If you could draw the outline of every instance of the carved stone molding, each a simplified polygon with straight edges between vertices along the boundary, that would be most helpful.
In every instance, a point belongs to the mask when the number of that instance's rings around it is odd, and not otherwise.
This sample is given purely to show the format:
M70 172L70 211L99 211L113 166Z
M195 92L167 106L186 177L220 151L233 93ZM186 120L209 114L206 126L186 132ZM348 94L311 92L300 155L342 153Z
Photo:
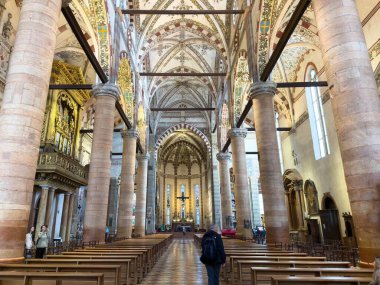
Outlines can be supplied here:
M47 179L48 180L56 180L67 184L76 187L87 185L87 174L84 166L83 166L77 161L63 154L56 152L48 153L42 152L44 153L40 153L37 168L37 177L41 180ZM50 175L50 178L46 178Z
M121 133L122 138L138 138L139 136L139 132L137 130L133 129L128 129L130 130L122 130Z
M239 137L246 138L247 134L247 130L245 129L237 128L233 128L228 131L228 136L231 137Z
M121 92L119 87L115 84L107 83L104 84L103 83L99 84L93 85L92 94L94 97L103 96L108 96L112 97L116 100L119 100Z
M268 81L269 82L257 82L253 83L250 89L250 99L254 99L256 97L260 95L269 95L274 96L276 93L277 87L276 83Z
M218 161L225 160L230 160L231 158L231 154L229 153L221 152L217 154L216 157Z
M301 180L293 180L291 183L291 185L295 191L302 191L303 189L303 181Z

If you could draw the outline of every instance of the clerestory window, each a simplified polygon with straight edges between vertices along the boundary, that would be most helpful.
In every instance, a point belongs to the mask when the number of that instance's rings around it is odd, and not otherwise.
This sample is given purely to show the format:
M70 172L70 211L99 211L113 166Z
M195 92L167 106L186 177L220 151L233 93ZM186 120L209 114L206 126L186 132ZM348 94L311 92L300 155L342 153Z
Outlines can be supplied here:
M316 160L320 159L330 154L330 150L328 142L328 138L323 108L321 95L319 87L309 87L304 90L306 91L307 105L309 114L309 118L312 136L313 145L315 157ZM306 81L318 82L318 77L316 69L313 67L308 70L307 75Z

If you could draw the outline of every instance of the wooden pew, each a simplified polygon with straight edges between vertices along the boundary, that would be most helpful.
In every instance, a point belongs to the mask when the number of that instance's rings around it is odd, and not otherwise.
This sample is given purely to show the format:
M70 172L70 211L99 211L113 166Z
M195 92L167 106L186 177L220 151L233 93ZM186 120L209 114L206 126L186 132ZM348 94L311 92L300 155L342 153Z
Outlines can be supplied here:
M364 277L302 277L280 276L272 277L271 285L298 285L296 284L303 285L368 285L372 279Z
M326 268L326 267L349 268L351 263L347 262L337 262L315 261L290 260L271 261L269 260L237 260L238 268L244 263L246 266L255 267L290 267L299 268L318 267L322 267ZM234 273L232 270L231 275L231 279L233 285L234 283ZM238 276L239 280L242 277Z
M66 255L98 255L109 256L113 255L118 256L132 254L142 255L140 264L145 267L144 268L144 273L147 273L153 266L154 265L152 252L148 249L130 249L122 247L120 248L111 248L107 249L99 248L101 249L94 248L79 250L73 251L75 252L64 252L61 254Z
M307 256L303 257L287 256L258 256L254 257L250 256L231 256L230 261L232 265L231 279L234 280L235 264L237 269L237 279L239 284L241 285L244 279L244 273L250 276L250 269L252 261L272 261L276 262L283 261L306 261L304 262L313 261L318 261L322 262L326 261L326 257L315 257Z
M83 259L87 260L91 260L95 259L100 260L119 260L123 262L127 262L128 264L130 277L137 282L142 279L143 275L142 266L142 260L141 255L123 254L125 255L100 255L96 254L88 255L73 254L69 255L47 255L47 260L52 259L59 260L70 259L79 260Z
M132 284L130 283L137 284L137 278L130 280L130 265L131 259L27 259L24 261L28 264L36 264L45 265L52 264L61 266L66 264L70 265L74 264L75 265L91 265L89 266L98 265L117 265L121 267L121 280L122 284Z
M122 285L121 278L121 265L91 265L57 264L0 264L0 271L23 271L32 272L36 271L51 272L88 272L103 273L105 278L105 282L107 283L106 277L111 279L112 284L118 285ZM111 275L112 276L106 276L107 273Z
M256 285L266 285L271 283L271 277L275 275L288 276L305 276L324 277L331 276L354 277L370 277L374 271L372 269L342 268L285 268L255 267L251 267L251 279L249 284Z
M3 285L3 280L10 280L14 281L18 280L23 282L22 285L32 285L32 282L36 280L42 281L43 280L54 281L58 282L65 281L69 281L77 283L86 282L92 282L98 285L104 285L104 277L102 273L76 272L26 272L6 271L2 271L0 274L0 284Z
M142 252L136 251L132 251L123 253L113 252L98 252L67 252L62 255L47 255L47 258L104 258L125 258L132 259L131 266L131 273L136 273L139 278L142 278L146 272L146 266L144 266L145 259L146 255Z
M291 253L279 252L281 253L271 252L260 253L254 252L228 252L230 253L226 253L226 266L222 269L224 278L229 279L227 277L228 273L233 274L234 270L234 264L233 260L239 257L248 257L252 259L262 256L273 256L280 257L282 256L287 257L285 256L294 257L306 257L306 253Z

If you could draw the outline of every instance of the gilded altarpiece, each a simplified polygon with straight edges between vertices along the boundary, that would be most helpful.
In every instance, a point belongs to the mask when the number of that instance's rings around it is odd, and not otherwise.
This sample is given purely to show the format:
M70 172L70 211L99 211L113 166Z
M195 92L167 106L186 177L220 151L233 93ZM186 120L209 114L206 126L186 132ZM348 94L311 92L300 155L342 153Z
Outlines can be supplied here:
M121 58L120 61L118 73L118 84L121 91L122 96L121 101L122 101L125 113L130 122L133 123L134 105L133 87L132 74L129 62L127 58Z
M67 191L72 191L76 188L87 184L86 173L83 166L78 162L80 131L80 121L83 105L90 97L90 92L81 90L54 90L48 93L47 103L41 140L41 150L38 164L36 182L37 185L46 183ZM51 76L51 84L85 84L84 78L80 68L60 61L54 61Z

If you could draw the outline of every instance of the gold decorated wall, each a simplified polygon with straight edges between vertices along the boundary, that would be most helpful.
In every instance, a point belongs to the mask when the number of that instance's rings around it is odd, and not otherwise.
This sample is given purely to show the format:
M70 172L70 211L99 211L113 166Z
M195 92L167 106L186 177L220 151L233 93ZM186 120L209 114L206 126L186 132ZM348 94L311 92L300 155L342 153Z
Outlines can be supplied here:
M54 151L62 153L73 158L78 159L79 155L80 118L81 118L82 107L86 101L90 98L89 92L81 90L54 90L49 93L45 117L43 132L41 138L41 147L46 151ZM51 84L84 84L84 79L81 70L79 67L65 63L61 61L54 61L51 78Z

